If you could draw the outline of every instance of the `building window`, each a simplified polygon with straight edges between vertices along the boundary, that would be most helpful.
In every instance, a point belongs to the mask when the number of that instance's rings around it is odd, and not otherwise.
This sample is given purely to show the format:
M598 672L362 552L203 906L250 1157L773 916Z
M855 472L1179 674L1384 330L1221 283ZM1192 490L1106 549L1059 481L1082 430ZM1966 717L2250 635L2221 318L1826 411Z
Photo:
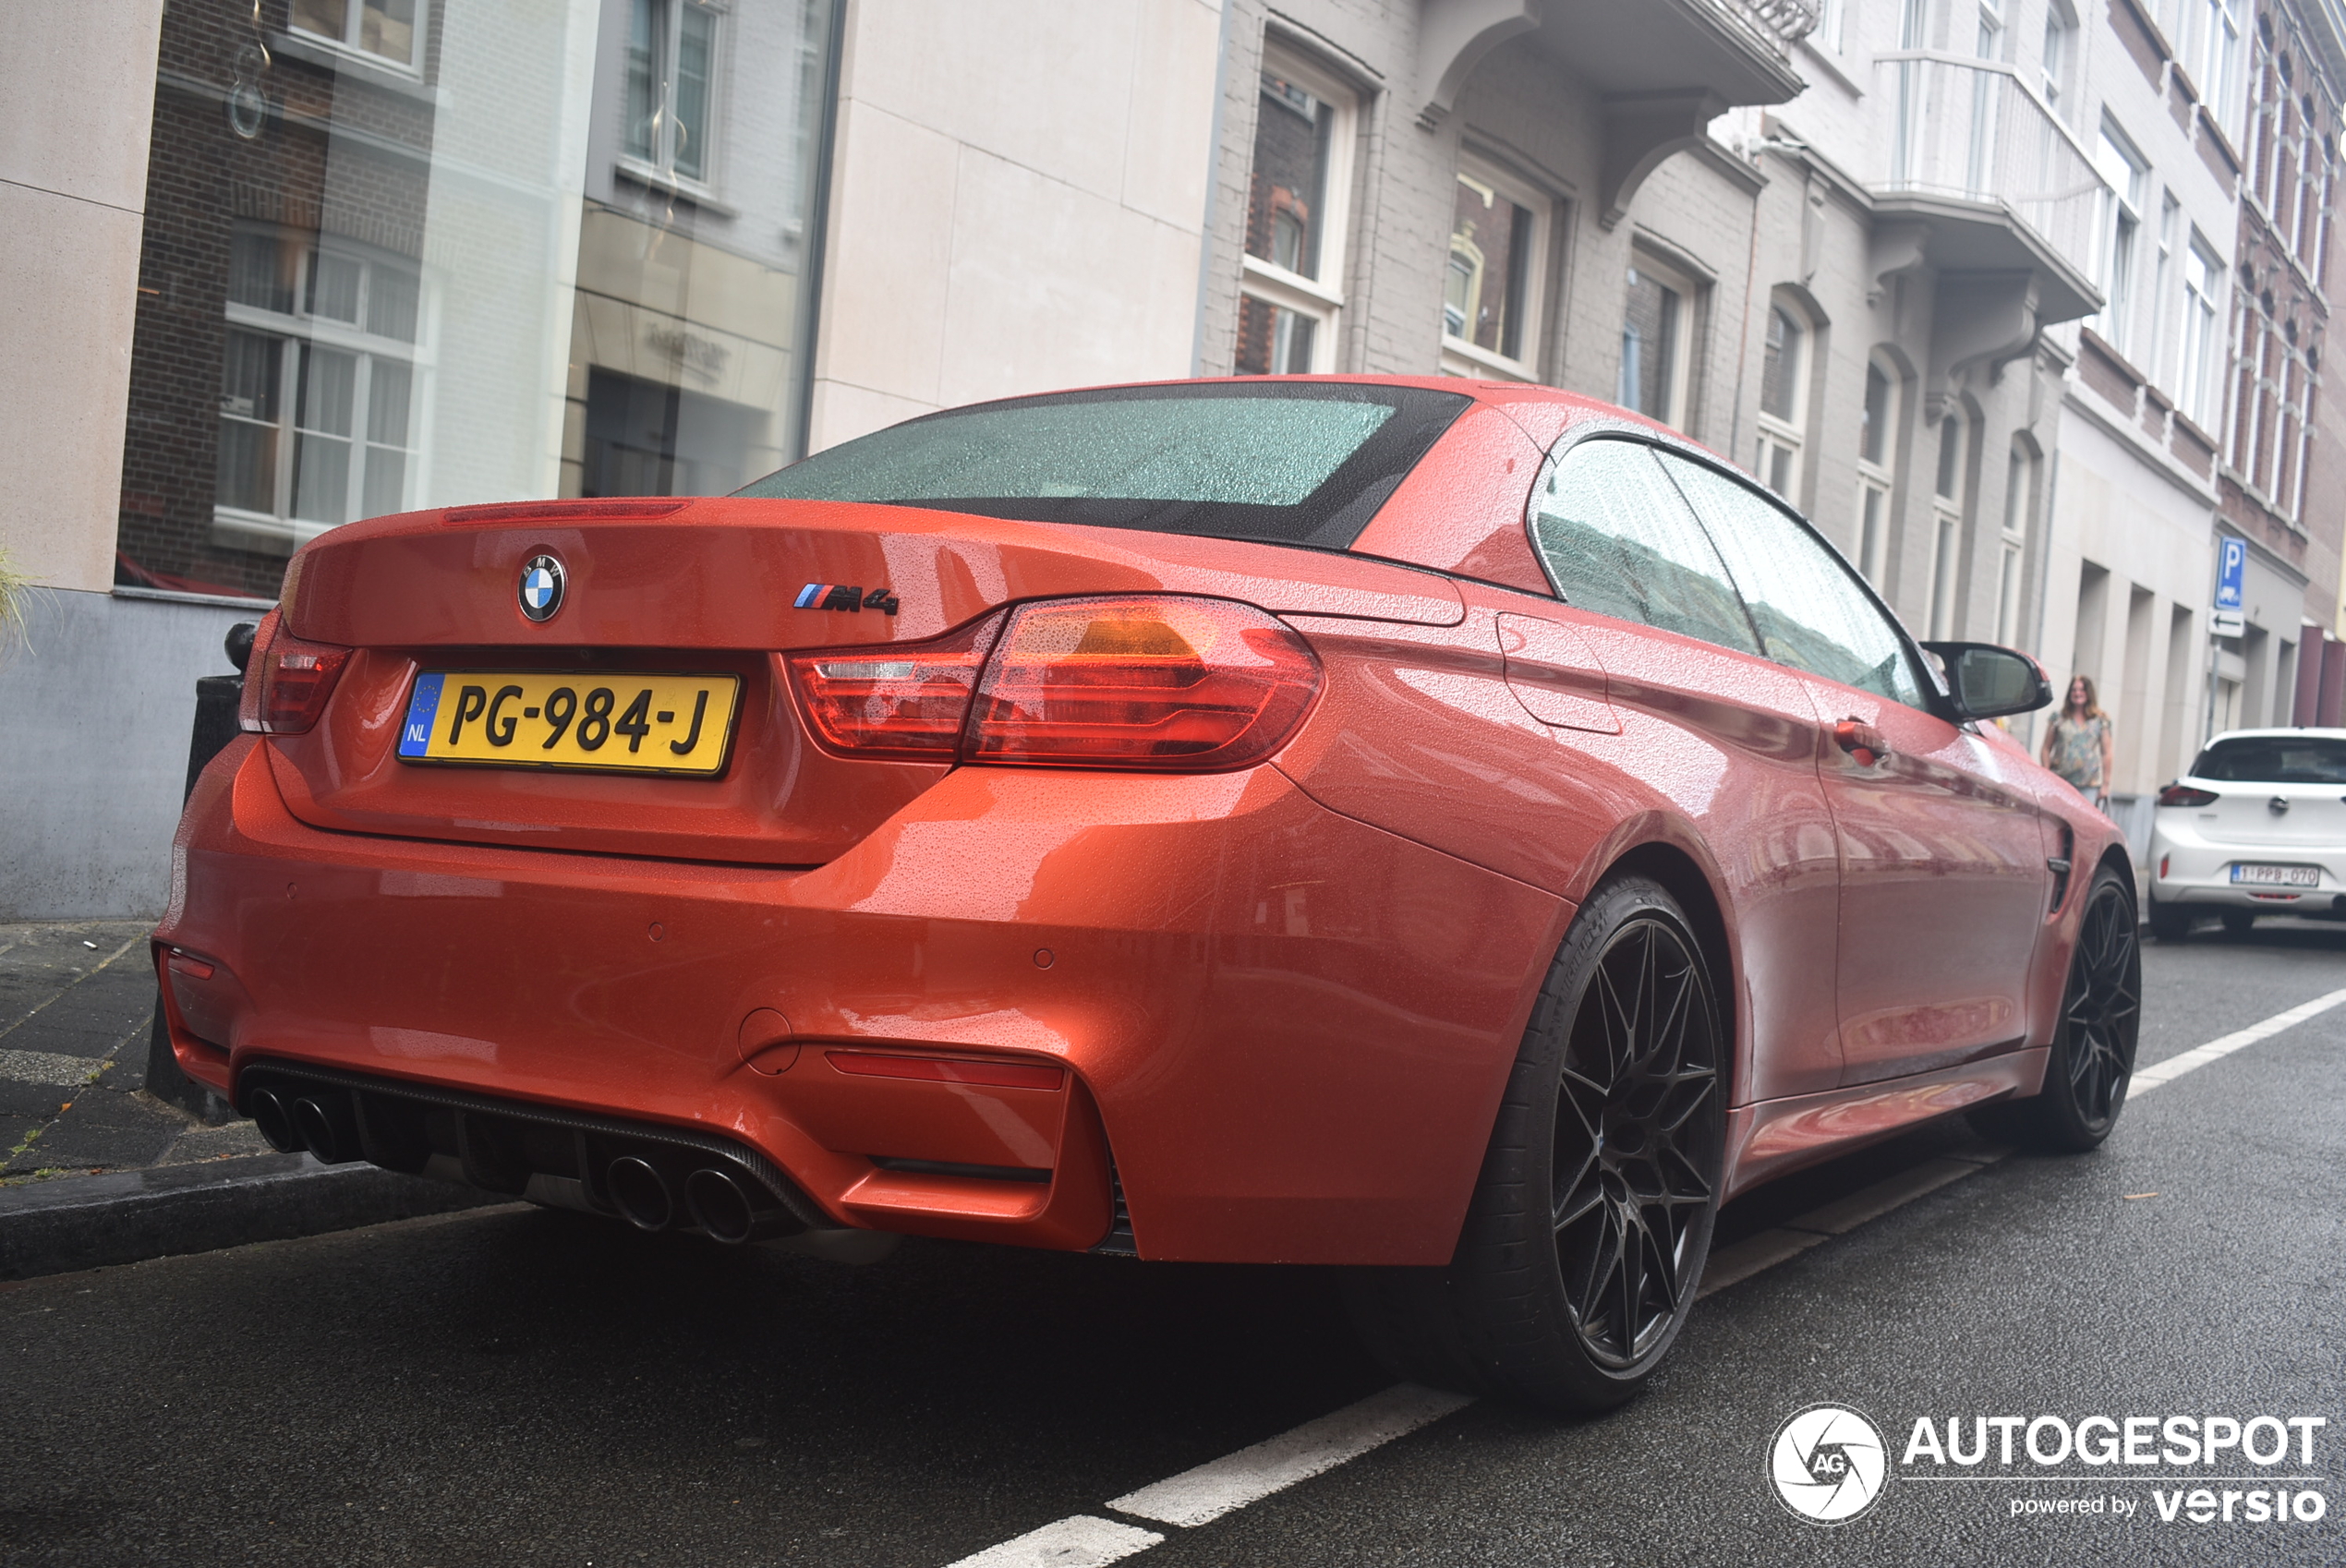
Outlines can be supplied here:
M2240 0L2198 0L2193 37L2185 43L2188 67L2205 102L2229 132L2233 131L2233 115L2237 103L2234 76L2241 38Z
M1543 199L1494 169L1469 163L1458 172L1444 297L1444 368L1449 373L1469 375L1496 373L1516 379L1535 380L1544 259Z
M2095 323L2101 335L2122 353L2129 352L2136 260L2147 163L2122 135L2105 124L2098 141L2096 164L2110 187L2102 195L2103 209L2097 282L2105 295L2105 304Z
M1799 479L1808 392L1811 333L1805 320L1784 303L1771 305L1763 352L1754 472L1763 484L1787 501L1794 501Z
M364 252L344 241L328 247L274 228L241 224L232 236L215 484L214 538L232 547L285 553L323 529L361 517L402 510L407 503L415 458L416 355L419 295L416 266L403 258Z
M2061 0L2049 0L2042 49L2040 85L2045 103L2061 117L2066 120L2070 75L2076 50L2077 20Z
M2180 404L2186 416L2204 428L2212 423L2215 391L2212 358L2217 339L2217 303L2224 270L2195 229L2185 253L2183 272L2183 288L2176 376Z
M1880 363L1868 363L1858 452L1857 534L1856 563L1861 573L1879 588L1882 584L1897 452L1898 381Z
M2029 450L2015 440L2009 456L2002 521L1998 585L1998 603L1995 641L2008 646L2017 644L2023 593L2022 573L2030 514L2035 465Z
M1627 271L1616 402L1663 423L1684 428L1687 418L1695 291L1687 279L1640 256Z
M2320 355L2292 322L2276 322L2265 313L2271 296L2253 299L2243 290L2235 309L2232 351L2236 367L2225 462L2235 475L2275 512L2294 524L2303 512L2304 474L2310 454L2312 417L2318 394Z
M1235 368L1240 374L1291 374L1334 368L1346 248L1346 215L1353 99L1332 79L1276 56L1262 72L1258 98Z
M1929 636L1935 640L1953 637L1957 621L1957 592L1966 484L1968 425L1963 416L1952 411L1941 419L1933 496L1933 531L1930 584L1927 600Z
M710 141L720 19L714 8L693 0L633 0L627 52L627 77L623 152L631 163L667 178L707 184L713 174Z
M1817 24L1806 40L1814 46L1837 54L1844 51L1847 0L1820 0L1816 8Z
M292 0L288 21L293 31L326 40L336 45L409 70L417 68L417 46L421 38L422 0Z

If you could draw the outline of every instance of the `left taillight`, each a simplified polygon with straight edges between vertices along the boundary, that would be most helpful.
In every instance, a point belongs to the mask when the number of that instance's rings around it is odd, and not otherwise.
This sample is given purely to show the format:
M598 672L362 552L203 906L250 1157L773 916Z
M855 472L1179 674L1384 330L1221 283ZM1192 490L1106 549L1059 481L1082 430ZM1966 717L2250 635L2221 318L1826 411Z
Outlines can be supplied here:
M2162 807L2202 807L2216 802L2219 797L2216 792L2176 782L2164 787L2156 797L2156 805Z
M295 636L282 629L281 611L273 610L260 622L247 666L238 717L241 730L255 733L289 734L305 732L315 726L353 650L347 647L314 643Z
M1193 772L1233 770L1264 761L1287 742L1314 702L1321 683L1320 661L1299 634L1264 610L1233 601L1171 596L1126 596L1031 601L930 643L796 654L787 659L809 723L827 746L847 755L937 761Z

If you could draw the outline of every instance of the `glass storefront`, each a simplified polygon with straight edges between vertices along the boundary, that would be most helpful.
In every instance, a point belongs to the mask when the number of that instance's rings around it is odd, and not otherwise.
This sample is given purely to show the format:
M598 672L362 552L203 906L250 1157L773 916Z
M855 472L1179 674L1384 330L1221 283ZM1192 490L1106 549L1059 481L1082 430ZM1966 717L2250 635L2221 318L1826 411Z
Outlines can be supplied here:
M291 550L328 527L381 513L460 503L581 496L723 493L801 453L839 0L175 0L163 16L118 537L118 584L192 593L273 597Z

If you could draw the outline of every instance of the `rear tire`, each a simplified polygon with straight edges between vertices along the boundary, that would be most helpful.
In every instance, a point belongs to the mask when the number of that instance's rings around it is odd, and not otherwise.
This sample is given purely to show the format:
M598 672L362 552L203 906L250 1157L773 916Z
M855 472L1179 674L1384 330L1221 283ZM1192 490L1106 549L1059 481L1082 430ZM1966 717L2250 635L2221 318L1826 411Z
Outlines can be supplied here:
M1605 1410L1633 1398L1671 1348L1694 1302L1716 1214L1723 1161L1725 1042L1708 962L1685 914L1665 888L1645 877L1625 876L1602 885L1581 907L1550 971L1526 1031L1453 1260L1447 1268L1354 1270L1346 1294L1363 1340L1398 1376L1571 1414Z
M2133 1070L2139 1028L2140 954L2131 878L2105 863L2089 887L2063 995L2062 1009L2039 1093L2029 1099L1985 1106L1971 1114L1983 1131L2046 1152L2083 1152L2099 1146L2115 1128Z
M2153 935L2159 942L2180 944L2187 939L2193 922L2192 916L2184 905L2163 905L2153 897L2148 905L2148 923Z

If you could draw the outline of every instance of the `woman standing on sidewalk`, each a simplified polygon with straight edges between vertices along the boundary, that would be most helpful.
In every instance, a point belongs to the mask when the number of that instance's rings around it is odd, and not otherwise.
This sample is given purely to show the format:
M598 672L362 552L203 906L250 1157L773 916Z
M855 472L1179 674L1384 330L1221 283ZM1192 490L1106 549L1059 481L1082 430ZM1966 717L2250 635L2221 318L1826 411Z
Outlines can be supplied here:
M2098 708L2095 685L2087 676L2074 676L2062 710L2049 725L2042 750L2042 764L2068 782L2098 809L2107 812L2109 781L2113 771L2114 730L2110 719Z

